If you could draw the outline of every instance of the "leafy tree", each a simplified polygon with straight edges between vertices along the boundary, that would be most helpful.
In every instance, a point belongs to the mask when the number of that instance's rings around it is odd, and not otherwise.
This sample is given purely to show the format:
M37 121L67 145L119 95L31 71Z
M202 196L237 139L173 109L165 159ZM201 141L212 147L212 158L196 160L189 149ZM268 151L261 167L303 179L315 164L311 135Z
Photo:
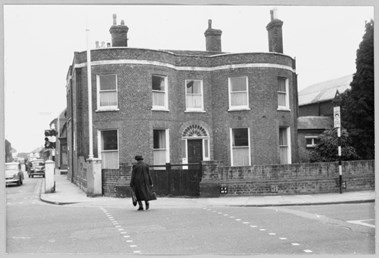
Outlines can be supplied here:
M373 45L374 35L374 21L372 20L366 24L365 33L357 51L356 64L356 72L350 85L351 89L344 92L341 96L341 110L342 126L347 129L352 140L352 145L356 150L358 155L363 159L374 159L374 49Z
M319 136L319 142L316 146L314 150L311 151L310 156L310 162L330 162L339 160L338 153L338 142L337 129L335 128L333 129L326 130ZM356 153L354 147L351 146L351 139L348 134L347 130L343 129L341 131L341 160L355 160L360 158Z

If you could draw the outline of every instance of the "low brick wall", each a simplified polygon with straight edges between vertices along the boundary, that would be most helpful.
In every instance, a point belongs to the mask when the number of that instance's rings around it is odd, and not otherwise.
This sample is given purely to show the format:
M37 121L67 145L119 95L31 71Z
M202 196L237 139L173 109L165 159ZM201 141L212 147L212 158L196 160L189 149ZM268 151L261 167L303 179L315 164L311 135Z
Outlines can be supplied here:
M207 197L232 196L276 195L297 194L330 193L339 192L339 175L337 162L321 163L302 163L287 165L266 165L246 167L233 167L223 166L222 162L216 161L211 161L207 162L203 162L203 177L200 186L200 197ZM342 191L351 191L374 190L375 179L374 176L374 160L365 160L363 161L350 161L342 162L342 169L343 181L347 188Z
M119 169L102 169L102 185L103 195L109 197L130 197L129 186L131 177L132 165L127 163L121 163Z

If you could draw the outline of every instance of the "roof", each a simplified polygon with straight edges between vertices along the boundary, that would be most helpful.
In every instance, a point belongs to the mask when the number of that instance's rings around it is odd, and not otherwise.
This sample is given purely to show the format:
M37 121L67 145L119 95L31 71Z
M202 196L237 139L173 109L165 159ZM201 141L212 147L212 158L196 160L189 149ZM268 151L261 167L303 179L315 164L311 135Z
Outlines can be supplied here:
M319 83L311 85L302 90L298 92L299 98L299 106L315 103L326 101L334 99L337 89L341 94L348 89L353 79L353 75L351 74L346 76L331 80L326 81Z
M323 129L323 130L332 128L333 126L333 122L332 118L324 116L301 116L303 117L298 117L298 130L303 129Z

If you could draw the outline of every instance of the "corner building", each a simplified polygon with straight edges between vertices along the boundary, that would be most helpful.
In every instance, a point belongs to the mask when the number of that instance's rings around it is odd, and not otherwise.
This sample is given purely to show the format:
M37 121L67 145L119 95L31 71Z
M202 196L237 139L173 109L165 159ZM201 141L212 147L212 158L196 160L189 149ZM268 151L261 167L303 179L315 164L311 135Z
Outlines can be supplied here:
M270 45L270 53L225 53L221 51L221 30L213 29L210 19L205 33L206 51L185 51L132 48L127 46L127 35L128 27L122 22L117 26L115 17L110 31L112 35L112 45L99 47L91 50L91 68L93 132L93 155L102 159L102 169L119 169L123 163L131 163L136 155L142 155L151 166L168 163L179 164L195 163L210 160L219 160L230 166L247 166L267 164L287 164L297 162L297 83L294 59L282 53L281 21L271 12L271 21L267 27ZM88 156L88 80L86 51L75 53L67 76L68 130L68 141L70 152L70 167L75 171Z

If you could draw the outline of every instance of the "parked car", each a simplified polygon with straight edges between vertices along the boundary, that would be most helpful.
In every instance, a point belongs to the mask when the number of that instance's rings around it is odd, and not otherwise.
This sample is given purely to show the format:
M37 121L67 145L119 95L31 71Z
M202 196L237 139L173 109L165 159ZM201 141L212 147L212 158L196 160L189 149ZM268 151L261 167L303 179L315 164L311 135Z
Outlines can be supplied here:
M5 177L6 185L13 184L21 185L23 184L24 176L23 172L19 169L19 163L15 162L8 162L10 163L5 163Z
M40 176L45 177L45 161L42 159L38 159L31 161L31 168L30 168L28 176L33 178L33 177L37 175Z

